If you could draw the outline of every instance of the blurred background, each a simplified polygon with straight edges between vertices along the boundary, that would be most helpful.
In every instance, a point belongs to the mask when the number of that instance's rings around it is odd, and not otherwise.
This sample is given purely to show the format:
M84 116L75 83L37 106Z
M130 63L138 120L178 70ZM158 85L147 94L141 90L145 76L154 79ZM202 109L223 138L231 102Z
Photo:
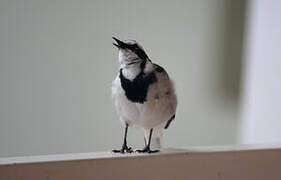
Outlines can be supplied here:
M172 1L154 0L126 0L122 1L110 0L81 1L67 0L0 0L0 157L100 151L107 151L121 146L123 129L115 111L111 97L111 83L119 69L117 50L112 45L112 35L122 39L135 39L143 46L152 61L165 67L175 83L179 101L176 119L164 135L165 147L176 147L263 143L276 143L281 141L281 78L281 27L280 23L281 13L281 2L272 0L254 0L250 1L238 0L176 0ZM135 148L143 147L143 135L141 130L130 128L128 137L129 144Z

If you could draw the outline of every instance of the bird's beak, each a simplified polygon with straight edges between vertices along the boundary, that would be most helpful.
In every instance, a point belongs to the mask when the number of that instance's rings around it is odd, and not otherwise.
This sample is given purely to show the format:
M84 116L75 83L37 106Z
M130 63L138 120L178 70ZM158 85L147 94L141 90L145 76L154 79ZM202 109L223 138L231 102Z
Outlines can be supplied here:
M114 43L112 44L118 48L125 48L126 46L126 44L118 39L114 37L111 37L118 43Z

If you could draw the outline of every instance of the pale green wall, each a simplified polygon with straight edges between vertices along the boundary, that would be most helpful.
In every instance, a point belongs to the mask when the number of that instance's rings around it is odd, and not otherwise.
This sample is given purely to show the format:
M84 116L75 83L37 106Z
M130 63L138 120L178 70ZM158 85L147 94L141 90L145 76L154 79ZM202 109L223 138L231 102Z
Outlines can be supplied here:
M121 126L114 110L111 99L111 82L118 71L117 50L113 48L111 36L115 36L123 39L136 39L142 44L152 60L164 66L175 81L179 102L176 121L172 123L165 135L165 144L169 147L179 147L193 145L229 144L235 143L236 129L240 63L244 7L243 1L204 0L166 1L161 0L155 1L134 0L120 1L81 1L55 0L51 1L27 0L0 0L0 156L12 156L78 152L101 151L108 150L120 146L122 137ZM142 132L138 130L129 130L129 142L139 148L143 146Z

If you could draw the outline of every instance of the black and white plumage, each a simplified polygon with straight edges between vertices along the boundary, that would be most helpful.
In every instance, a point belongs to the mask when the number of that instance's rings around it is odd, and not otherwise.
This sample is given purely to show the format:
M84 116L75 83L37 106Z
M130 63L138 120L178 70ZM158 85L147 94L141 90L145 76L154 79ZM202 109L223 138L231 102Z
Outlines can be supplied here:
M145 149L137 151L140 152L149 152L147 153L156 152L161 148L161 144L163 129L168 128L171 122L175 117L177 103L177 99L172 82L164 68L154 63L150 60L142 47L134 40L121 41L114 37L112 38L117 42L113 44L119 49L119 55L120 69L118 74L112 85L112 94L117 112L125 126L125 132L123 145L121 150L114 150L114 152L133 152L127 145L127 132L129 126L135 126L143 128L145 137ZM150 146L157 149L156 151L152 151Z

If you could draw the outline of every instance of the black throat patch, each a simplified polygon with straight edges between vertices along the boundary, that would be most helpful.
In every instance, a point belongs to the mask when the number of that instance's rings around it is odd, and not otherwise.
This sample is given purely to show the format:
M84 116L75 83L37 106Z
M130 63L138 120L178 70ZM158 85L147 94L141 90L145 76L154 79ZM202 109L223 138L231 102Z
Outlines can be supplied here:
M148 73L150 74L146 74L142 71L144 70L145 63L142 63L141 66L141 72L132 80L130 80L123 76L122 69L120 69L120 73L119 78L120 76L121 85L125 92L126 97L131 101L137 103L144 103L146 100L148 90L149 86L157 81L156 76L154 72Z

